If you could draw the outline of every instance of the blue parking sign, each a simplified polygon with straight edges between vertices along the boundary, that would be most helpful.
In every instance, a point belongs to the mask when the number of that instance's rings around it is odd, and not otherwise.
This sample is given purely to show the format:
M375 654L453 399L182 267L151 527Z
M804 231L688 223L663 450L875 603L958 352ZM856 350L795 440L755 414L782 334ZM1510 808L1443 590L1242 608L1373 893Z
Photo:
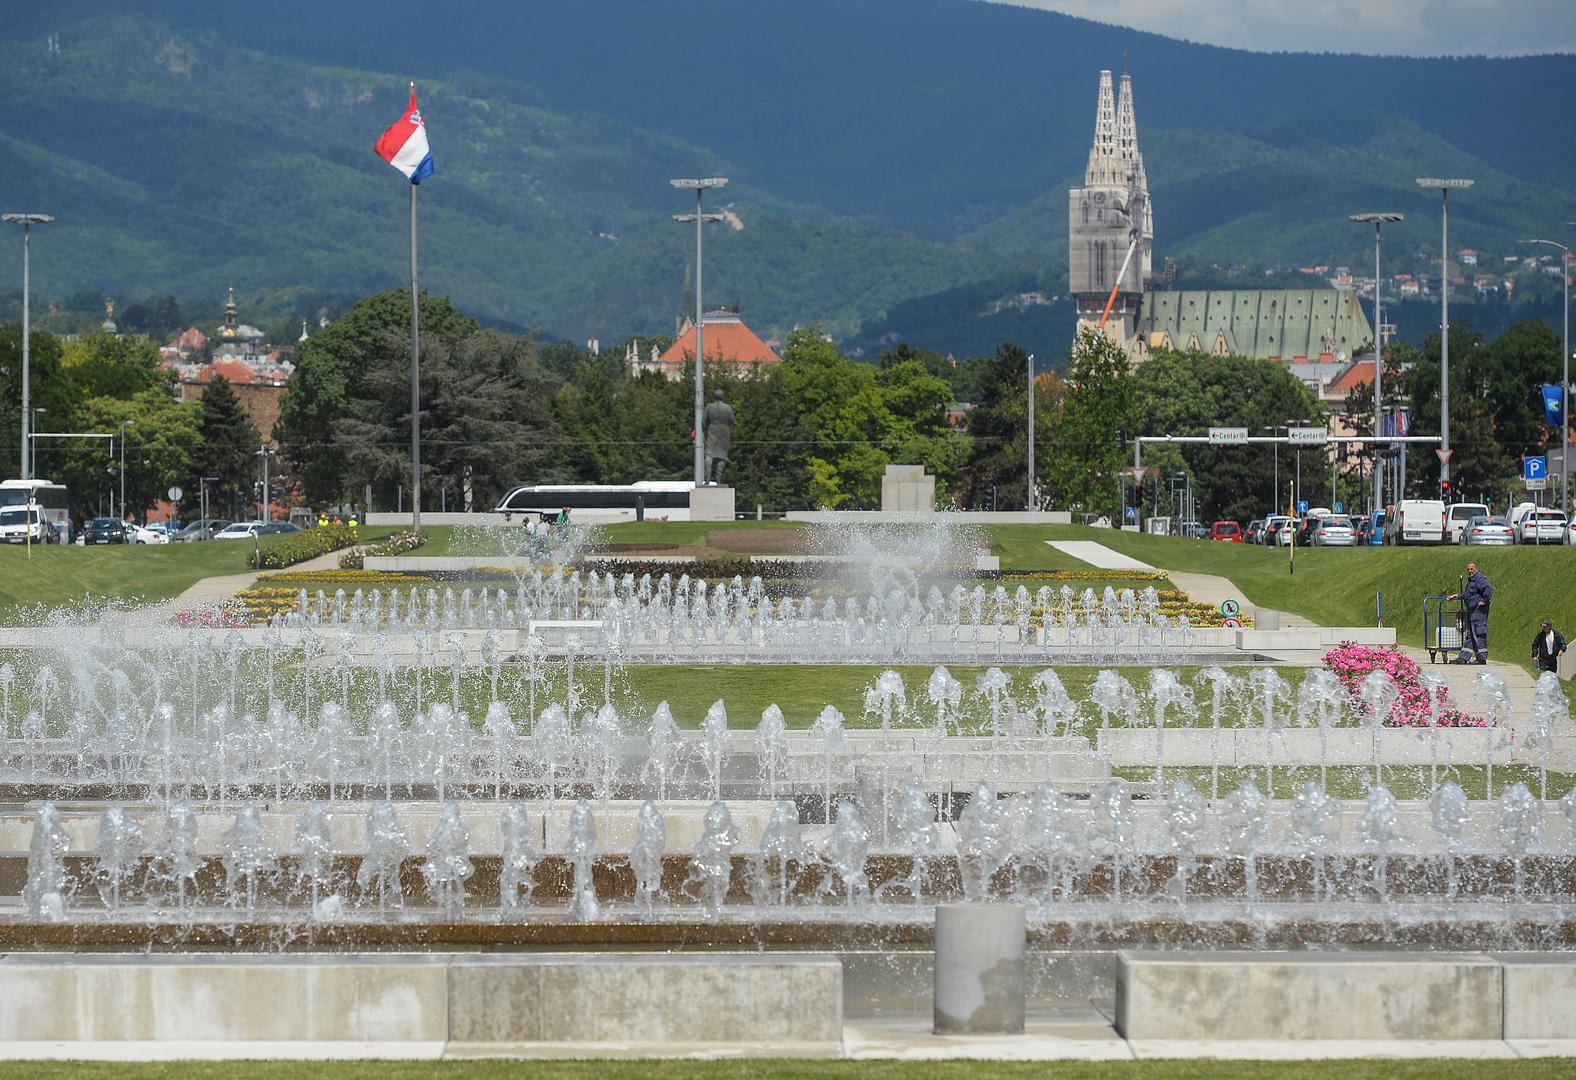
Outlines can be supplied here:
M1547 478L1547 459L1542 456L1525 456L1523 460L1523 478L1529 480Z

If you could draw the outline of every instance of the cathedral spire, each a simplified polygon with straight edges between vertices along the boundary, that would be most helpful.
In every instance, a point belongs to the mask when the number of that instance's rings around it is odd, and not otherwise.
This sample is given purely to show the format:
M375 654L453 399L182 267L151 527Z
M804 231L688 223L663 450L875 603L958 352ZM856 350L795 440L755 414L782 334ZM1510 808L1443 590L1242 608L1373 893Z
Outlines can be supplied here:
M1107 69L1100 71L1099 90L1095 135L1086 171L1085 185L1126 183L1125 170L1121 170L1118 146L1117 117L1113 93L1112 72Z

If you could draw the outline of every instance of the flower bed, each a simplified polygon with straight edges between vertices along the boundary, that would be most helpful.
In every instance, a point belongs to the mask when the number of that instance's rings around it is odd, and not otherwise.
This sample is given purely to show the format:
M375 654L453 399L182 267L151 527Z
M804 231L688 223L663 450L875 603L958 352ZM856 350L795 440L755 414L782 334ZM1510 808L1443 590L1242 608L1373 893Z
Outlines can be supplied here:
M1363 680L1373 671L1384 671L1400 694L1384 721L1386 727L1489 727L1491 721L1448 707L1442 691L1439 700L1431 700L1428 690L1422 685L1419 665L1393 646L1370 646L1344 642L1323 656L1324 665L1338 677L1349 693L1351 706L1360 715L1366 715L1367 707L1359 697Z
M1030 569L1001 570L999 577L1004 581L1074 582L1127 581L1155 581L1166 580L1167 575L1165 571L1143 570L1091 569L1073 570Z
M384 557L398 556L425 545L426 535L412 532L395 534L383 540L367 545L360 545L341 555L339 562L341 569L354 570L362 570L365 556Z
M319 526L295 533L288 533L276 540L260 546L253 552L249 562L257 569L279 569L353 545L359 541L358 529L348 526Z
M248 616L233 603L223 607L195 609L177 613L172 621L176 626L185 628L224 629L240 629L251 625Z

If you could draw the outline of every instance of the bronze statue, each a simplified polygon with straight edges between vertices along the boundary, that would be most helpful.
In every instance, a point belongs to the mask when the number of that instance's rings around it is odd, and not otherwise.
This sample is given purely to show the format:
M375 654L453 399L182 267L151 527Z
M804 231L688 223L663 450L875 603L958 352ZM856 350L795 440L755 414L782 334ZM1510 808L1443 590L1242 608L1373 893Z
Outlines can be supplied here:
M731 433L735 418L732 408L722 400L722 390L714 391L714 401L707 406L703 414L704 464L705 481L710 484L719 484L725 468L728 463L731 444Z

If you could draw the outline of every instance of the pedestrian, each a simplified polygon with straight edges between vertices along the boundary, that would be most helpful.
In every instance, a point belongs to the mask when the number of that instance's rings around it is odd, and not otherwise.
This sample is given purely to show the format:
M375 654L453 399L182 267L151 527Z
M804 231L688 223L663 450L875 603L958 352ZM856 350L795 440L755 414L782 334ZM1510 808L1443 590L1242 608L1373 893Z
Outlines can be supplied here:
M1486 664L1488 657L1488 620L1493 592L1493 588L1486 576L1482 574L1476 562L1472 561L1466 565L1467 582L1463 593L1453 594L1448 599L1463 600L1467 618L1467 631L1457 663L1464 664L1473 663Z
M1566 639L1555 629L1551 619L1545 618L1532 643L1532 660L1539 671L1556 672L1558 667L1558 658L1566 652L1567 646Z
M564 506L561 510L556 519L555 524L560 525L568 525L570 518L570 507Z
M317 522L318 527L325 528L329 526L329 520L325 512L320 512Z

